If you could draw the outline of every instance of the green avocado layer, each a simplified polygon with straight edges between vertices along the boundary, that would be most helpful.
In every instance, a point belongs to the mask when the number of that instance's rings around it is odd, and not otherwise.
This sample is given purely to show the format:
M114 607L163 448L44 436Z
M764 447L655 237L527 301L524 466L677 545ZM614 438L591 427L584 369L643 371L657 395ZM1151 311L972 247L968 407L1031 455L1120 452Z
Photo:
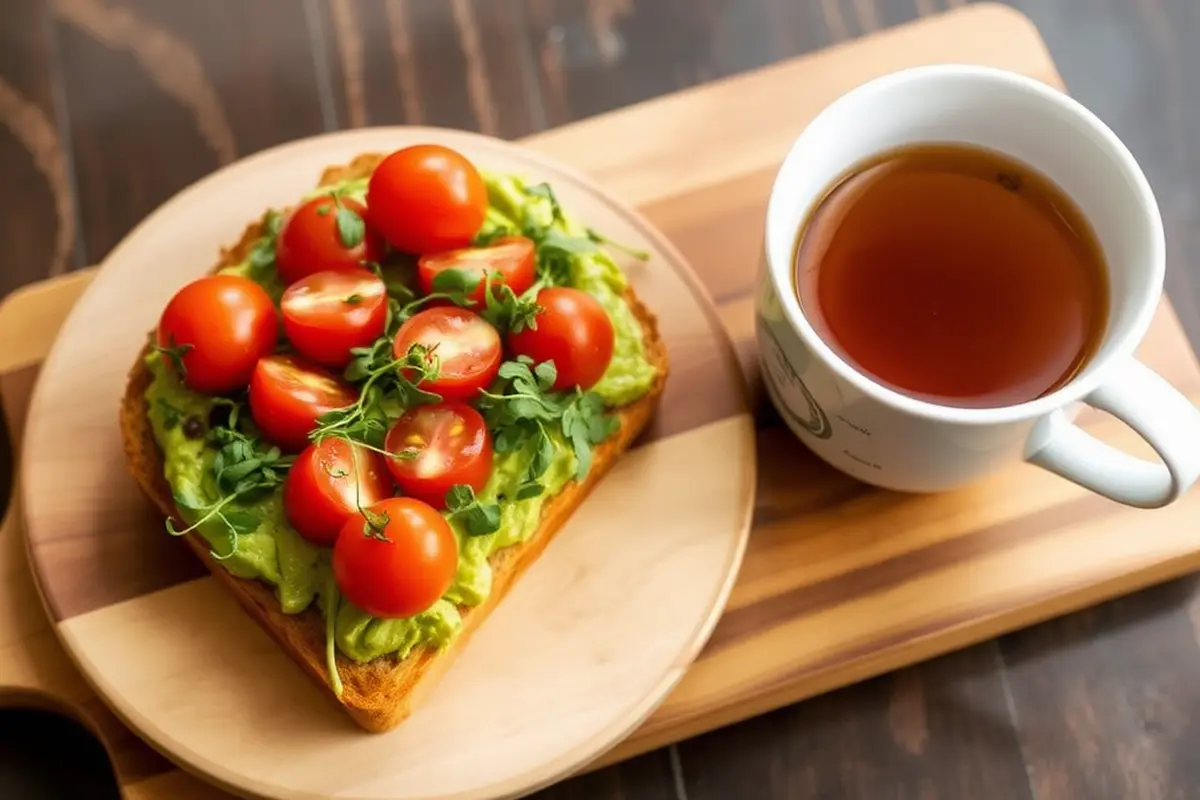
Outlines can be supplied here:
M491 591L492 571L488 559L496 550L523 542L536 529L544 503L566 485L577 468L574 454L558 429L549 431L557 453L543 479L545 490L541 495L517 501L513 499L532 454L527 450L496 454L493 474L479 498L484 503L499 502L502 522L497 533L470 537L452 520L459 549L459 565L452 587L431 608L411 618L383 619L371 616L340 598L334 632L335 647L358 663L393 654L402 659L422 644L440 648L452 640L463 624L458 608L480 604ZM309 544L285 522L280 489L270 496L248 505L235 502L227 509L258 524L251 531L239 535L234 549L226 526L213 518L198 528L226 569L238 577L261 580L273 586L285 614L301 613L315 601L325 611L332 586L329 549ZM219 499L211 468L215 453L202 438L189 438L181 421L190 417L207 421L215 401L187 389L156 352L145 359L154 378L146 393L148 416L165 461L165 474L186 523L194 524L201 515L187 510L209 507ZM567 264L570 284L597 297L612 319L615 333L614 355L605 375L593 389L610 408L634 402L649 391L657 373L644 354L641 327L623 297L627 283L617 264L600 249L570 254ZM526 193L524 184L516 177L487 175L490 205L486 227L518 232L531 214L548 223L553 215L549 199ZM221 271L254 277L278 297L278 277L255 275L244 262ZM319 191L335 190L361 201L367 181L359 179ZM566 236L586 236L589 231L566 217L555 223Z

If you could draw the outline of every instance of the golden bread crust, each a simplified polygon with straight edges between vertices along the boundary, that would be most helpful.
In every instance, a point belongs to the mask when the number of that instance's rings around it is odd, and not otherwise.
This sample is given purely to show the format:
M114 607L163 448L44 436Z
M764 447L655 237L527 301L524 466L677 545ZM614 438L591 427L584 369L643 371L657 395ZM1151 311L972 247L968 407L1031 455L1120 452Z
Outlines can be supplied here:
M441 652L425 646L401 661L388 655L360 665L338 653L337 664L344 691L339 699L332 693L326 664L324 619L315 605L297 615L284 614L272 587L261 581L237 578L211 557L209 545L196 532L182 538L243 607L331 698L337 698L354 720L367 731L383 732L401 723L450 665L474 632L545 548L564 523L647 424L662 393L668 370L667 354L654 316L629 289L625 296L642 327L647 358L659 373L650 391L639 400L616 411L621 426L615 435L596 448L593 465L583 483L573 481L544 505L539 526L526 541L492 554L493 586L488 598L478 606L461 608L464 628ZM180 520L164 472L163 458L146 413L145 393L154 378L144 361L144 349L130 371L120 409L120 425L128 466L143 493L166 515ZM326 168L321 178L320 186L369 175L384 156L372 153L360 155L347 165ZM223 250L216 269L242 262L261 234L260 223L249 224L238 243Z

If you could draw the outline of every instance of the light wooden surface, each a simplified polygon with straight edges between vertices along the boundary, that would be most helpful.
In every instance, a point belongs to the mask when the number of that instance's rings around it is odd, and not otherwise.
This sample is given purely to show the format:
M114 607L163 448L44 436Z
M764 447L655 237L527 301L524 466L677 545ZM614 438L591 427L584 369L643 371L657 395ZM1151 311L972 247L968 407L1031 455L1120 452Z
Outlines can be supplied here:
M1030 467L1017 467L967 491L936 497L905 497L870 490L827 470L790 438L770 410L759 407L759 480L754 533L725 615L702 655L666 702L628 739L598 762L605 763L1180 574L1200 565L1195 536L1196 493L1164 512L1141 512L1120 508ZM759 397L752 363L751 296L763 205L774 166L805 121L840 92L879 73L919 63L965 61L1005 67L1057 84L1055 70L1032 27L1011 11L978 6L756 73L583 122L530 140L532 146L578 166L638 205L686 254L712 293ZM15 519L10 516L0 541L0 684L45 690L74 706L103 731L130 797L219 797L168 766L120 728L71 668L46 625L21 559ZM0 387L10 414L19 416L32 375L62 314L88 279L84 274L20 293L0 314L0 339L5 345ZM1195 399L1200 394L1200 374L1170 308L1163 308L1142 351L1143 359ZM1116 425L1091 416L1088 428L1110 441L1129 444L1133 438Z
M755 489L754 430L736 357L707 297L678 252L642 219L583 178L515 145L469 133L415 128L374 128L334 133L269 150L212 175L161 207L116 247L68 316L42 368L27 414L21 463L26 542L33 575L67 651L88 680L131 727L170 757L218 784L249 795L276 798L337 797L398 800L509 797L552 783L598 757L636 728L677 683L717 622L745 550ZM645 263L616 253L640 299L653 311L672 366L658 410L635 447L621 457L461 652L408 720L385 734L366 735L240 610L212 575L197 576L127 473L113 415L130 369L163 307L178 287L204 273L264 208L291 205L314 187L324 167L430 140L453 147L488 172L519 174L532 183L548 182L568 215L650 257Z

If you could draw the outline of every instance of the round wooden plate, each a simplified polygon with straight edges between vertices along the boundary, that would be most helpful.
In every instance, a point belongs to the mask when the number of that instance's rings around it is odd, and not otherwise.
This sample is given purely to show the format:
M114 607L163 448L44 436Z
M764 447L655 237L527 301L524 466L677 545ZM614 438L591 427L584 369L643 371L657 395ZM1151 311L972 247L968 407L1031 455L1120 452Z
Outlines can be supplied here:
M734 353L701 286L679 253L641 217L574 171L513 145L472 134L427 128L382 128L343 132L292 143L255 155L207 177L162 205L115 248L63 327L41 373L29 413L23 456L23 497L31 566L58 634L87 679L127 724L178 764L236 793L275 798L473 798L521 796L579 769L631 732L664 698L702 647L723 608L746 544L755 484L754 434ZM290 204L314 186L323 168L420 141L443 141L486 168L549 181L569 213L616 240L651 252L650 261L623 263L641 298L658 314L672 369L658 413L637 446L622 458L480 630L413 716L388 734L366 734L318 690L164 527L127 475L117 427L117 406L126 373L167 300L180 285L212 268L220 246L231 244L265 208Z

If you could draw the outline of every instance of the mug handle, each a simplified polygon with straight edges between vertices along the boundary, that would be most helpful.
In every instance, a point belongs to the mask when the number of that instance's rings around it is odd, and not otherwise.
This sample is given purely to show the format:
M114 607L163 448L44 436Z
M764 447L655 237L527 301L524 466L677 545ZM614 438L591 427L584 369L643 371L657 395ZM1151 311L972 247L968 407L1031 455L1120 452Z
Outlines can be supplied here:
M1127 505L1144 508L1158 508L1171 503L1190 488L1200 474L1200 411L1167 381L1137 360L1130 358L1115 367L1106 382L1082 399L1087 405L1108 412L1138 433L1159 455L1161 462L1151 462L1122 452L1100 441L1069 421L1061 409L1042 419L1042 433L1046 443L1029 458L1031 462L1095 492Z

